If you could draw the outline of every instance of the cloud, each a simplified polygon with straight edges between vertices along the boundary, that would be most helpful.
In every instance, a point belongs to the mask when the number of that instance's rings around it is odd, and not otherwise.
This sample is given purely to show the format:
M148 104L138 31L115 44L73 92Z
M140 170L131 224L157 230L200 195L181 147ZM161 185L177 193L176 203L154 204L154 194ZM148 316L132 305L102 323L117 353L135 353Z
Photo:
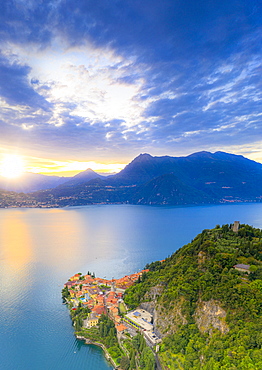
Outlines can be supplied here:
M116 55L110 50L101 50L95 49L90 45L87 44L81 47L65 49L62 55L52 47L46 49L44 53L36 49L30 51L25 48L22 49L14 45L10 51L11 55L15 54L20 63L27 63L31 66L27 70L27 74L32 82L32 86L36 93L43 96L46 101L53 105L54 116L57 117L64 108L65 104L70 103L75 105L71 115L82 117L92 124L96 122L118 119L125 120L128 125L132 125L137 115L142 113L135 98L143 81L138 81L140 72L138 67L132 65L132 61L126 60ZM133 75L136 74L136 83L131 82L130 73L126 67L133 68ZM55 47L59 45L59 40L56 39ZM132 114L132 123L130 118ZM135 112L140 109L140 112Z
M139 152L149 151L162 154L215 148L222 146L251 145L261 133L261 49L261 11L251 2L240 0L237 4L231 0L218 3L206 0L196 1L119 0L98 2L93 0L47 0L43 2L15 0L4 3L0 16L1 48L0 71L0 94L1 144L5 145L13 138L26 148L61 156L125 156L131 157Z
M9 104L17 104L27 106L33 106L35 109L40 108L45 110L49 109L50 105L45 99L34 90L32 86L28 80L28 76L30 73L30 67L26 65L21 65L17 63L10 63L5 57L0 57L0 78L1 82L0 87L0 96Z
M105 1L98 6L96 1L77 0L60 1L58 8L58 20L62 26L60 30L73 45L84 38L89 38L96 46L103 47L109 45L123 55L134 53L144 61L156 62L171 61L190 58L199 50L206 56L218 56L227 52L226 48L230 45L229 49L241 39L243 30L247 33L250 29L250 21L254 26L260 23L257 12L253 5L242 1L236 7L234 1L229 1L218 4L211 1L198 1L190 0L186 2L182 0L170 1L145 0L142 2L137 0L115 1Z

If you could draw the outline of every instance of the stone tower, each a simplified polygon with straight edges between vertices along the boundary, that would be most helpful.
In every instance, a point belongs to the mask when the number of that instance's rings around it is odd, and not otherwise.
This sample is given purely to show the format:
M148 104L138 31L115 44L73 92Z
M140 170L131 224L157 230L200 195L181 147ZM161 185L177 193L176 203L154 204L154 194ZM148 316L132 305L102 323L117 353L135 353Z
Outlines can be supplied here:
M233 232L236 232L237 233L239 229L239 226L240 222L238 221L234 221L233 228L232 226Z

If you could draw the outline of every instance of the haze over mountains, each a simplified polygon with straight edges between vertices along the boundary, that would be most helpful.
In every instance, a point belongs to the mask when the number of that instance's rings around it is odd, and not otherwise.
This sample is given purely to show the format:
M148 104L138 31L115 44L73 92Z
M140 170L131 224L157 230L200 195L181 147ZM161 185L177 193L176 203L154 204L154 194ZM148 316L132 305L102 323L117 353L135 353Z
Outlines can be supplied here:
M140 154L119 173L111 176L104 177L89 169L71 178L56 178L50 179L48 191L46 181L42 190L27 195L36 206L62 206L110 203L150 204L161 205L198 204L237 202L260 202L262 198L262 164L250 160L242 156L219 152L214 153L204 152L198 152L185 157L153 157L148 154Z
M21 177L9 179L4 177L0 176L0 189L11 191L28 193L40 190L52 189L62 184L71 185L84 183L89 181L94 178L104 177L98 174L91 169L87 169L73 177L69 177L49 176L40 174L30 173L24 173Z
M69 180L69 178L56 176L48 176L40 174L30 173L25 173L18 178L11 178L11 179L0 176L0 189L11 191L28 193L39 190L43 190L53 188Z

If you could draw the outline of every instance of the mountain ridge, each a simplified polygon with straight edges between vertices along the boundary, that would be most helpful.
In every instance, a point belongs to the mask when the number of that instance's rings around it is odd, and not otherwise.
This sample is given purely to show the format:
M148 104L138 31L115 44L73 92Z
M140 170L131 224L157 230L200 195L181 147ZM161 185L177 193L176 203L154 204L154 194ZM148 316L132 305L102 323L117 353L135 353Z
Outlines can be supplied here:
M248 159L242 156L221 152L212 153L203 151L183 157L172 157L168 156L154 157L146 153L141 154L135 158L121 171L114 175L102 176L89 169L80 173L56 187L27 194L28 196L23 204L28 203L28 197L31 199L30 206L57 207L72 206L92 204L118 204L125 203L132 204L165 205L238 203L243 202L262 202L262 164ZM0 206L12 206L13 201L8 200L2 202ZM15 195L10 196L14 199Z
M103 179L101 178L105 178L105 176L100 175L91 169L89 168L79 173L72 177L67 181L60 185L65 186L69 186L80 185L94 179L98 178Z

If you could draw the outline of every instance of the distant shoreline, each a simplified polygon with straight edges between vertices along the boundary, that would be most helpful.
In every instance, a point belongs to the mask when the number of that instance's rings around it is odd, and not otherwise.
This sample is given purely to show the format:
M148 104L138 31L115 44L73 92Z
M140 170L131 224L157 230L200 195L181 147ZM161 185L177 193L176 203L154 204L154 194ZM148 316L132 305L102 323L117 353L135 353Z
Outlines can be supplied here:
M25 205L20 206L16 205L10 205L4 206L0 205L0 210L9 209L58 209L79 208L93 206L121 205L138 206L164 208L174 207L178 208L191 207L199 207L203 206L206 207L230 205L240 205L261 204L262 200L249 200L245 201L234 201L207 203L192 203L170 204L152 203L144 204L124 202L111 202L93 203L74 205L31 205L33 206Z

